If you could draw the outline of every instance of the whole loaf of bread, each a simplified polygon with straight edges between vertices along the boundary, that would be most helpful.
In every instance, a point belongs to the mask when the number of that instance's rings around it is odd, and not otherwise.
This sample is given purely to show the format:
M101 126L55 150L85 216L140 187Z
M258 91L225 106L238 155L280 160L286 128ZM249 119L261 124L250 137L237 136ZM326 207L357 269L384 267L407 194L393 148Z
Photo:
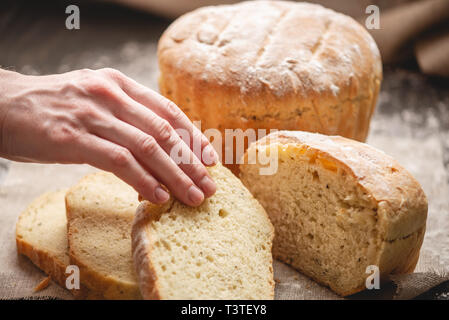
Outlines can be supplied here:
M159 84L161 93L176 103L193 120L201 120L201 129L215 128L224 133L224 129L276 129L309 131L332 135L339 135L361 141L366 140L371 116L375 107L382 76L382 67L379 51L373 39L363 27L351 18L318 5L283 1L249 1L233 5L225 5L200 8L177 19L164 33L159 42L158 55L160 74Z

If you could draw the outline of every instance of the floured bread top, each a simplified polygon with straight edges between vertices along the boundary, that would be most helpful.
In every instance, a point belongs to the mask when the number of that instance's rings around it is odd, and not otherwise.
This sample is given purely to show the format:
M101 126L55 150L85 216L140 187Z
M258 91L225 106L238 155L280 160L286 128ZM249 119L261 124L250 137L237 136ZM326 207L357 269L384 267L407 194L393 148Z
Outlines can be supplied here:
M324 94L330 98L334 97L335 101L349 99L370 94L369 87L373 81L380 80L382 71L379 51L373 39L363 27L350 17L314 4L277 1L250 1L232 5L226 5L201 8L183 16L177 20L169 27L160 40L158 51L160 65L170 65L170 69L183 70L193 77L199 77L206 82L211 82L230 87L238 87L243 94L256 94L261 90L269 90L276 96L283 96L291 94L307 97Z

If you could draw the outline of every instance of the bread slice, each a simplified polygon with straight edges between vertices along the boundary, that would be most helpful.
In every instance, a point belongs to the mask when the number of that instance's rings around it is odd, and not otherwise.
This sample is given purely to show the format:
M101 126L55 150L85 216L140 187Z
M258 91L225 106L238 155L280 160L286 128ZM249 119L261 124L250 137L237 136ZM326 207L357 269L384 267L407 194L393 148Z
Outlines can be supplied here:
M16 226L16 241L18 253L25 255L38 267L51 277L55 281L65 288L66 278L65 271L69 263L67 240L67 227L64 202L65 190L60 191L45 193L34 200L21 214L18 219Z
M70 262L79 266L81 280L89 289L103 293L104 299L141 299L140 293L133 265L131 251L131 226L138 203L138 194L128 185L110 173L98 172L86 176L66 193L66 205L68 225L68 235Z
M172 198L167 204L159 206L143 200L137 211L132 231L133 256L142 294L145 299L273 299L274 287L271 248L274 231L267 215L262 207L242 184L229 170L220 164L208 169L217 184L217 192L200 206L196 208L186 206Z
M364 289L366 280L371 273L366 273L367 266L376 265L382 275L412 272L417 262L424 235L427 213L427 202L426 197L418 182L393 159L382 152L366 144L340 137L301 132L280 131L269 135L250 146L245 155L244 164L240 166L242 181L265 208L276 228L273 249L274 257L289 264L344 297ZM277 171L271 175L260 175L261 162L257 160L259 154L268 155L278 162Z
M51 277L56 282L64 288L66 288L66 276L65 272L67 267L70 263L68 252L67 233L67 224L64 199L66 191L61 189L61 191L45 193L34 200L29 205L21 214L18 219L16 226L16 241L18 253L26 256L39 268ZM70 290L77 298L86 298L100 296L98 294L91 292L81 285L80 290Z

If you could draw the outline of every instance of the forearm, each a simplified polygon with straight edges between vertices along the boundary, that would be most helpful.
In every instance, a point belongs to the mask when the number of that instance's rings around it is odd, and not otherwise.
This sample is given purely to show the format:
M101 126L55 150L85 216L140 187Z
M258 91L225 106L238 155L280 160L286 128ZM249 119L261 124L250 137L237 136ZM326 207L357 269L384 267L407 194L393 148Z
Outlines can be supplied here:
M12 106L12 96L15 90L14 88L17 81L21 74L15 72L2 69L0 69L0 156L5 157L6 153L4 149L5 143L6 138L7 140L7 132L5 132L5 122L9 110Z

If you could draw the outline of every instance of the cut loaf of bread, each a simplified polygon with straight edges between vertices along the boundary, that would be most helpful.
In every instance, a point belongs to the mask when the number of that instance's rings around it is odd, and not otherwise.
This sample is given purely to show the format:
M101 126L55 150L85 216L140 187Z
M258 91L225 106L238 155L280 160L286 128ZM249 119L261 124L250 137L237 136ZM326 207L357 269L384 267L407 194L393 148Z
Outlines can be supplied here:
M64 198L66 191L62 190L55 192L49 192L42 195L32 201L19 217L16 226L16 240L18 253L27 256L34 264L51 277L50 278L66 289L66 269L70 262L68 253L67 232L67 224ZM78 298L86 298L99 296L91 292L83 286L78 290L70 290Z
M367 276L367 267L371 265L377 266L382 276L392 273L412 273L417 262L424 235L427 215L427 202L426 197L418 182L393 159L384 153L366 144L340 137L301 132L280 131L269 135L250 146L245 155L244 164L240 166L242 181L265 208L275 227L273 250L274 257L291 265L317 281L329 287L338 294L345 296L364 290ZM263 166L257 160L259 153L272 156L278 163L278 168L274 175L260 175L259 170Z
M201 120L201 129L219 129L225 138L227 129L268 129L299 130L344 136L362 141L366 139L372 114L375 108L382 77L382 67L380 54L375 42L366 29L352 18L315 4L287 1L243 1L235 4L203 7L188 13L175 20L162 35L158 43L159 85L161 93L179 106L192 121ZM223 152L238 152L223 139ZM235 173L236 166L229 164Z
M71 263L77 265L80 269L81 282L86 285L89 289L102 292L105 299L141 299L138 285L133 266L131 251L131 226L138 203L138 195L134 189L110 173L98 172L85 177L76 185L69 190L66 196L66 205L68 225L68 233L69 251Z
M197 208L186 206L172 198L166 205L154 205L147 201L143 201L138 208L132 231L133 257L143 297L147 299L273 299L274 287L271 249L274 230L264 209L243 185L229 170L219 164L209 169L217 185L217 192Z

